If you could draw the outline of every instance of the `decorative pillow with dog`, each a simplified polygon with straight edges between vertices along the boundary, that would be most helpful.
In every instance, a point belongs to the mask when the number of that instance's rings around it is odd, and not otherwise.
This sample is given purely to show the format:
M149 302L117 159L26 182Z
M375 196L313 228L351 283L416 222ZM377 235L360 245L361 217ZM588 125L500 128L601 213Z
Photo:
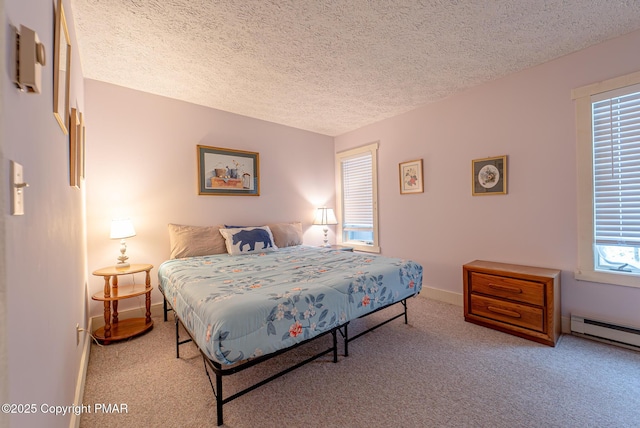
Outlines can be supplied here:
M225 240L227 251L230 255L249 254L258 254L264 252L277 250L277 246L275 245L272 233L268 226L260 227L232 228L222 229L219 230Z

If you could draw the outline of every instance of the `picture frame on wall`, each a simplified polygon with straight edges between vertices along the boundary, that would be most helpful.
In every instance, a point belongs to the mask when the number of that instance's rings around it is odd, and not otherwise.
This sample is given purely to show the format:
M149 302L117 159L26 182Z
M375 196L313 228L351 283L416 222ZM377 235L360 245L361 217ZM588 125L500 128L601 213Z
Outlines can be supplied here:
M472 173L472 196L489 195L496 195L507 194L507 155L492 157L473 160L471 165Z
M198 145L197 149L198 167L198 195L237 195L260 196L259 163L259 153L247 151Z
M76 108L72 108L70 113L69 136L69 164L70 186L80 189L80 152L79 148L81 132L80 115Z
M424 193L423 167L423 162L422 158L417 160L407 161L399 164L400 194Z
M69 102L70 79L71 69L71 43L63 7L62 0L58 0L55 19L54 42L54 64L53 113L61 128L64 134L68 134L68 129L70 117Z
M78 155L79 163L79 175L82 180L86 179L85 178L85 158L86 140L85 119L83 113L79 113L79 157Z

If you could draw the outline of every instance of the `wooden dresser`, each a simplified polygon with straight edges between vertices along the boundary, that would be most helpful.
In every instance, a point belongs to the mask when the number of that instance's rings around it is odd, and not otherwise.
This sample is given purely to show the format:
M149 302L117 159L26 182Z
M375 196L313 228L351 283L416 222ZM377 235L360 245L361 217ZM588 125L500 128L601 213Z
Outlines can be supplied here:
M554 347L561 334L560 295L560 270L476 260L463 265L464 297L464 315L466 321L505 332Z

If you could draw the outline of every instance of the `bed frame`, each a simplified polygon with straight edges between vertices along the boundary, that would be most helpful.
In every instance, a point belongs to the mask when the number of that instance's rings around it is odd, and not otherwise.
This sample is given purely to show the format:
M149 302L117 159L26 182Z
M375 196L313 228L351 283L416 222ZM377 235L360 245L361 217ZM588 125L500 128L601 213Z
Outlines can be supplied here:
M210 383L216 400L217 418L217 426L223 425L223 405L252 391L257 388L270 382L329 353L333 353L333 364L338 362L337 336L339 332L343 339L344 349L344 356L348 358L348 344L360 337L396 319L404 316L404 323L408 325L407 298L379 308L360 317L362 318L400 303L403 307L403 311L359 333L353 337L349 337L348 330L349 321L341 325L312 338L306 340L289 347L270 354L244 361L229 367L223 368L221 364L212 360L198 347L203 359L205 371ZM223 377L237 373L280 355L328 334L332 335L332 346L295 364L228 397L223 397ZM194 341L188 330L182 326L189 338L181 341L179 331L179 326L182 322L175 311L171 307L161 289L163 300L164 322L168 321L168 312L173 310L175 322L176 358L180 358L179 347L183 344ZM215 374L215 385L210 374L210 370Z

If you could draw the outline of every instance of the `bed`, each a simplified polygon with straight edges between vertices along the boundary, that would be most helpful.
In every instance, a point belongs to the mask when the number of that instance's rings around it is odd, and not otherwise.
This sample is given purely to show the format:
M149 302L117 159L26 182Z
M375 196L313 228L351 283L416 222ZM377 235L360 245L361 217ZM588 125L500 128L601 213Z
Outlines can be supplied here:
M406 299L419 293L422 286L422 267L413 261L334 249L299 245L288 245L280 239L280 246L268 226L258 228L218 228L226 243L227 253L174 258L161 264L158 271L160 289L164 297L166 321L168 311L173 309L176 319L176 356L179 357L179 346L188 341L194 341L201 353L216 398L218 425L223 423L222 405L284 374L331 352L334 363L338 361L338 334L343 338L344 356L348 356L348 344L359 336L399 317L407 318ZM325 335L332 335L331 346L303 361L230 397L222 397L222 377L240 371ZM349 322L397 303L403 306L402 312L356 336L349 337L348 326ZM255 238L250 252L251 244L237 238L243 231L252 231ZM178 331L178 321L190 337L181 341ZM268 239L260 234L262 229L270 235ZM210 371L215 374L215 383L211 380ZM288 240L297 244L301 239Z

